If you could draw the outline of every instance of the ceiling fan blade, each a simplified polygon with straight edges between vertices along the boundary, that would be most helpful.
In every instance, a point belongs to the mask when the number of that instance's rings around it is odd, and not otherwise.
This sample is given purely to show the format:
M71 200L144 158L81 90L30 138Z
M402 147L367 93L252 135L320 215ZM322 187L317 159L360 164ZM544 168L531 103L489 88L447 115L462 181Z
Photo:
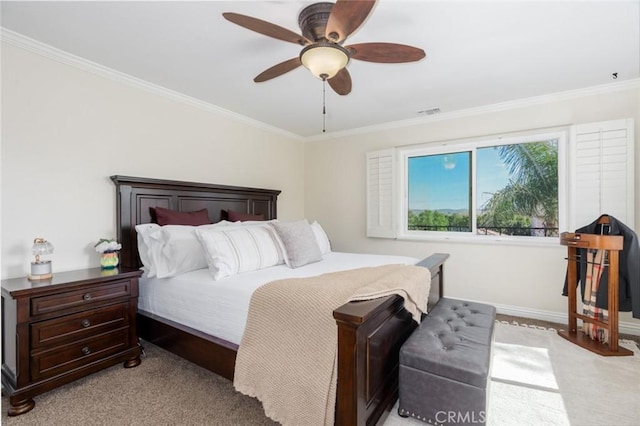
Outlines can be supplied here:
M419 61L427 55L422 49L406 45L391 43L362 43L348 46L344 46L351 52L351 58L364 61L382 63L399 63Z
M341 42L362 25L371 11L376 2L375 0L337 0L331 11L329 18L326 25L326 38L337 43Z
M328 82L331 87L337 94L342 95L346 95L351 92L352 84L350 74L346 68L342 68L335 76L328 80Z
M301 35L295 33L287 29L263 20L240 14L229 12L222 14L224 18L231 22L248 29L259 33L268 36L285 41L295 43L304 46L311 42Z
M258 83L266 81L274 78L293 70L301 65L299 57L296 57L280 63L264 71L254 78L254 82Z

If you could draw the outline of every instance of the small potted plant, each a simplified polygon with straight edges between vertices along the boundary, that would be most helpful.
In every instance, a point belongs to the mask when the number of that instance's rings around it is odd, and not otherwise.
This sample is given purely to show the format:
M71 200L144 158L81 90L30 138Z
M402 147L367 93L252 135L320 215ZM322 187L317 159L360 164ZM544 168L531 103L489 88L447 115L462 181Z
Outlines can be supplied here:
M113 239L100 239L95 246L95 251L101 254L100 264L102 269L113 269L117 267L119 263L118 252L122 247L120 243Z

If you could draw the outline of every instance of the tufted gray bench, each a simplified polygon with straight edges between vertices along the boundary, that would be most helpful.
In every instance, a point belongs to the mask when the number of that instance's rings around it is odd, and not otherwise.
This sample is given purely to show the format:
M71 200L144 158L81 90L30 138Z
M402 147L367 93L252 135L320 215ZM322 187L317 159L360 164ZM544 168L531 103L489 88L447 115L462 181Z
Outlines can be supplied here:
M496 311L495 307L486 304L442 298L429 313L401 348L400 353L399 382L399 415L403 417L413 417L434 425L472 425L485 424L491 360L491 349Z

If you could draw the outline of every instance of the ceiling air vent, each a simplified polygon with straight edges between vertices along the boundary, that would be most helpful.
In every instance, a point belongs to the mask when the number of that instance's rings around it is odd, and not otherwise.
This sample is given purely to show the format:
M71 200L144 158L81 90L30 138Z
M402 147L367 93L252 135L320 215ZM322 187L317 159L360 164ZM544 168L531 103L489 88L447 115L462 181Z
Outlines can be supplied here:
M418 111L418 114L425 115L433 115L441 112L440 109L441 108L436 107L434 108Z

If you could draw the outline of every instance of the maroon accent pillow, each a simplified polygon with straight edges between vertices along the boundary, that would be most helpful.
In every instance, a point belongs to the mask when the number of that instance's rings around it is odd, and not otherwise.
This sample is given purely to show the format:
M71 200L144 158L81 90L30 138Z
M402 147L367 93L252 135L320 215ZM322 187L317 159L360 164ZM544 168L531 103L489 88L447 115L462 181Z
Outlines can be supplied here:
M168 225L188 225L197 226L211 223L209 218L207 209L203 209L198 211L188 212L181 212L159 207L155 208L156 223L161 226Z
M232 222L241 221L264 221L264 214L253 214L231 211L233 210L227 210L227 220Z

